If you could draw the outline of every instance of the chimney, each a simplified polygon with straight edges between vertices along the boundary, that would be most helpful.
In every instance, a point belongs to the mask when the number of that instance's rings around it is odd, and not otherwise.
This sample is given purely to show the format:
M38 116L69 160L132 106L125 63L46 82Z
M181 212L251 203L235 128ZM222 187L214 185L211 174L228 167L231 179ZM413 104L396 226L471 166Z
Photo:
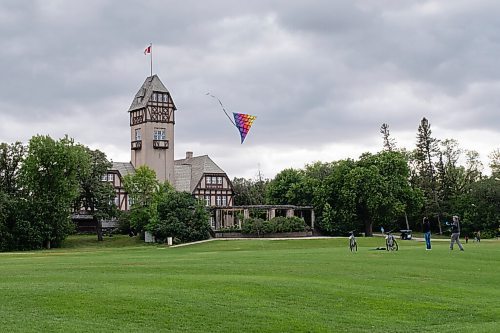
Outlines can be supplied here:
M193 152L189 151L187 151L186 154L186 159L192 158L193 156Z

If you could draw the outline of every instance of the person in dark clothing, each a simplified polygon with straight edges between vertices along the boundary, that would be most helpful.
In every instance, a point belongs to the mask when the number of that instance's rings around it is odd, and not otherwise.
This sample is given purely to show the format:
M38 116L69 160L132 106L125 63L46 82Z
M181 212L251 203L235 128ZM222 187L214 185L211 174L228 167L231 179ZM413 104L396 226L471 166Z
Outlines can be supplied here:
M426 244L426 250L431 250L431 233L430 222L428 218L424 216L423 221L423 231Z
M451 232L452 232L451 237L450 250L453 250L454 243L456 242L460 249L460 251L464 251L463 247L459 239L460 233L460 228L458 216L453 216L453 222L451 226L452 227Z

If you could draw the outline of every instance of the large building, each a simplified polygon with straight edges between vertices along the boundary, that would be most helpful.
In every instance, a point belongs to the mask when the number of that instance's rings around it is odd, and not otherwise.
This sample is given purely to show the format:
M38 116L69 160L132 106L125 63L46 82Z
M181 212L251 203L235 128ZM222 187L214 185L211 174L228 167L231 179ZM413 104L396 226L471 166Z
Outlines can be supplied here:
M178 160L174 160L175 139L174 134L176 106L169 92L156 74L147 78L135 96L129 109L131 162L114 162L105 179L114 185L116 192L115 204L122 210L128 210L130 206L128 196L123 187L123 177L134 172L137 167L145 165L154 170L160 182L168 181L176 190L189 192L205 202L207 206L229 207L233 205L234 194L232 184L226 173L206 155L194 157L192 152L187 152L185 158Z

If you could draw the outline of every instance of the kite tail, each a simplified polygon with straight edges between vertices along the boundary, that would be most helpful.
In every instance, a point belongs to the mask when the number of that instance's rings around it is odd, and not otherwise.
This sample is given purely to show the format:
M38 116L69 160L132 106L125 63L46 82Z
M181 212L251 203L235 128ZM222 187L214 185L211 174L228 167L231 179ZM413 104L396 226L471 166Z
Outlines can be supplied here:
M208 93L205 94L215 99L217 99L223 111L232 124L237 127L236 123L233 121L226 111L224 106L219 98L213 95L208 92Z

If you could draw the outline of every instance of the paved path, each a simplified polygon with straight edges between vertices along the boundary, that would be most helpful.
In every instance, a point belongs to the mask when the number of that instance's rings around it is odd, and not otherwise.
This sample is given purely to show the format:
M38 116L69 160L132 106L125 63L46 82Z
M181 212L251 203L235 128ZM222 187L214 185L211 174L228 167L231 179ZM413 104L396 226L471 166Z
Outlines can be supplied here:
M222 240L220 241L243 240L304 240L327 239L336 239L341 238L346 239L349 237L333 236L334 237L328 236L308 236L306 237L294 237L272 238L213 238L196 242L186 243L170 246L170 248L173 248L187 246L209 242L213 241L217 241ZM450 239L444 238L431 238L431 242L450 242ZM412 240L407 241L412 241L425 242L424 238L413 237ZM373 236L376 237L385 237L385 235L381 234L374 233ZM400 239L400 236L394 236L399 239ZM357 238L363 238L362 236Z

